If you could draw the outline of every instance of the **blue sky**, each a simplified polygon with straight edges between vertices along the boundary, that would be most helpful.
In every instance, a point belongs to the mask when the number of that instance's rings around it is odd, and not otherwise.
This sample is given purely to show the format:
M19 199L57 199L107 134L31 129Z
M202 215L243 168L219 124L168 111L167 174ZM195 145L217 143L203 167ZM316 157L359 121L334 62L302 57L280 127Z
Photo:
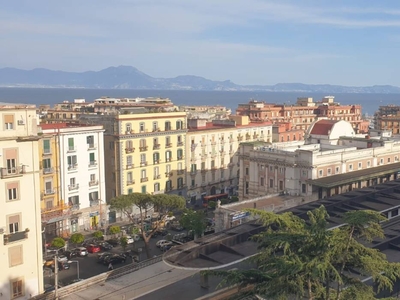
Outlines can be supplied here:
M390 84L400 86L398 71L400 64L400 1L340 0L330 1L299 0L295 1L241 0L77 0L61 1L22 0L18 1L3 1L0 10L0 67L14 67L28 69L39 67L70 71L99 70L110 66L131 65L153 77L174 77L180 75L196 75L215 80L230 80L239 84L273 84L283 82L322 83L348 85Z

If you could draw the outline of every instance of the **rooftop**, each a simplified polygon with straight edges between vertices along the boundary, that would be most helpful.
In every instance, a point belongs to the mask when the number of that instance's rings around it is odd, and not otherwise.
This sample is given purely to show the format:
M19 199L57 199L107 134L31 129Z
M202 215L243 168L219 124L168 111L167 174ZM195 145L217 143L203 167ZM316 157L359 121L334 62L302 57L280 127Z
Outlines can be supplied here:
M36 105L34 104L26 104L16 103L0 102L0 108L3 109L36 109Z
M314 125L310 133L310 134L321 135L329 135L330 131L331 131L335 123L337 123L337 121L331 120L318 120Z

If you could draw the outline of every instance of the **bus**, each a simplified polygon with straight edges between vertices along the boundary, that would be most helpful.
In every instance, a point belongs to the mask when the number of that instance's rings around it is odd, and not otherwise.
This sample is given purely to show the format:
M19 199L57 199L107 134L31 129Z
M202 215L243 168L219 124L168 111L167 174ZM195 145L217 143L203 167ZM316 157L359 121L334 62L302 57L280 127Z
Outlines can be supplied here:
M218 200L227 199L229 195L227 193L224 193L220 194L206 196L203 196L202 199L203 207L206 208L208 207L208 203L209 201L213 201L217 202Z

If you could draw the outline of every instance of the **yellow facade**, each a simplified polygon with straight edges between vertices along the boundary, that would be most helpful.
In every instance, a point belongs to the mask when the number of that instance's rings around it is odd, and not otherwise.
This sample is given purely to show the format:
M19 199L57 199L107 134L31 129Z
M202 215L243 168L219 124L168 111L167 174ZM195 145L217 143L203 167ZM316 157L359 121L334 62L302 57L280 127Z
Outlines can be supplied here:
M42 222L46 224L46 234L53 236L57 235L60 236L63 234L63 210L66 208L63 201L60 198L60 185L58 149L57 136L52 134L44 134L39 142L40 175L41 206L41 212Z
M159 112L161 113L123 114L115 115L114 134L105 138L106 145L105 149L106 165L111 153L114 159L109 166L109 170L112 170L114 164L115 175L110 174L106 168L106 180L108 188L107 195L109 199L118 195L138 192L151 194L164 193L173 193L184 195L186 186L185 179L185 158L186 116L185 112ZM113 191L109 192L113 186Z

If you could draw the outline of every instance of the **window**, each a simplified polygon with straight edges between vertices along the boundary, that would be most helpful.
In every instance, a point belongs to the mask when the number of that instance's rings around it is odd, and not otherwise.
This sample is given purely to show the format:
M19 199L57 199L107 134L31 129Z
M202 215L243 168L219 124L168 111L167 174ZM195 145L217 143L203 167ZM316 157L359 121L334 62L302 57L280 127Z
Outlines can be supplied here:
M165 155L167 163L168 162L172 160L172 152L170 151L166 151Z
M89 153L89 157L90 165L95 165L96 163L95 157L95 153Z
M211 162L211 168L214 168L215 166L215 162L213 159Z
M179 120L177 121L176 122L176 130L183 129L183 121Z
M339 174L339 167L336 167L335 170L335 174Z
M178 135L177 138L178 145L181 145L183 142L182 136L180 135Z
M68 151L74 151L75 149L74 142L74 138L68 138Z
M51 179L45 182L45 194L52 194L53 192L53 184Z
M11 183L6 183L7 195L7 199L8 201L17 200L19 198L18 193L18 182L9 182Z
M92 136L87 136L87 144L89 148L93 148L94 146L94 136L90 135Z
M131 123L127 123L126 126L126 131L127 133L131 133L132 130Z
M154 177L157 178L159 177L159 167L154 167Z
M153 164L158 164L160 159L159 154L160 153L156 152L154 153L153 154Z
M152 124L152 130L153 132L158 130L158 122L154 121Z
M168 191L172 189L172 182L173 181L169 180L167 181L166 182L166 190Z
M146 160L146 154L142 154L141 153L140 158L141 165L146 165L147 161Z
M146 194L147 192L146 186L145 185L141 187L141 193Z
M13 130L14 128L14 115L3 115L4 123L4 129L7 130Z
M132 183L133 179L132 181L133 175L132 177L132 172L128 172L127 175L127 184L132 184Z
M51 153L50 146L50 140L43 140L43 153L45 154L49 154Z
M139 127L140 131L140 132L144 132L145 130L145 123L143 122L142 121L139 125L140 129Z
M302 170L302 176L307 176L307 171L306 170Z
M191 173L195 173L197 168L197 164L191 164Z
M141 139L140 142L140 147L142 148L146 147L146 140L145 139Z
M183 150L182 149L178 149L177 152L177 156L178 160L182 159L183 157Z
M367 161L367 167L370 167L371 165L370 161Z
M328 176L331 175L331 168L328 168L327 170L327 174Z
M146 174L146 169L142 169L141 172L141 178L143 179L147 177Z
M129 140L125 142L125 147L126 149L124 150L128 151L131 151L133 148L132 142L133 141Z
M283 181L281 179L279 182L279 190L283 190L284 189L283 185Z
M169 173L171 172L171 165L167 164L169 165L166 165L166 172Z
M20 214L18 214L14 215L8 216L8 226L9 232L10 234L18 232L21 226L20 221Z
M319 176L323 176L323 170L319 170Z
M96 174L90 174L90 182L95 182L96 180Z
M170 131L171 129L171 122L170 121L166 121L165 124L165 131Z
M383 164L384 161L382 157L380 160L380 164Z
M249 174L249 169L247 166L245 169L245 175L248 176Z
M205 162L201 162L201 170L205 170L206 169L205 164Z
M388 164L389 163L391 162L391 158L389 156L387 159Z
M68 201L69 205L79 205L79 196L78 195L74 196L68 197Z
M249 182L245 182L245 194L249 194Z
M260 186L264 186L264 179L262 176L260 179Z
M349 170L352 171L353 169L353 165L351 164L349 164Z
M19 297L24 296L24 288L23 279L15 279L11 281L11 295L12 299L18 298Z
M129 155L127 157L127 166L130 166L128 167L132 166L132 157L133 156Z
M68 168L71 169L76 167L77 165L77 156L75 155L71 155L73 156L68 156L67 158Z
M225 179L224 178L224 170L221 170L221 180Z
M273 188L274 184L274 180L272 179L270 179L270 180L269 184L270 182L269 187L272 188Z
M171 139L168 135L165 140L167 148L168 147L171 145Z
M133 193L133 189L131 188L128 189L128 194L132 194Z
M270 166L269 169L270 172L273 172L273 166Z
M362 163L360 161L358 164L358 169L361 169L362 167Z
M206 175L204 174L202 174L202 182L203 184L206 180Z
M17 245L19 246L10 247L8 250L9 263L9 267L11 267L23 264L23 245Z
M302 186L302 193L306 193L306 184L303 183Z
M154 192L159 192L160 190L160 184L159 183L155 183L154 186Z
M181 188L183 188L183 179L184 178L180 177L177 179L177 183L178 189Z
M178 172L180 170L182 170L183 166L181 162L180 161L177 165Z
M94 204L93 202L97 202L99 200L98 191L93 191L95 192L90 192L89 194L89 198L90 202L92 202Z

